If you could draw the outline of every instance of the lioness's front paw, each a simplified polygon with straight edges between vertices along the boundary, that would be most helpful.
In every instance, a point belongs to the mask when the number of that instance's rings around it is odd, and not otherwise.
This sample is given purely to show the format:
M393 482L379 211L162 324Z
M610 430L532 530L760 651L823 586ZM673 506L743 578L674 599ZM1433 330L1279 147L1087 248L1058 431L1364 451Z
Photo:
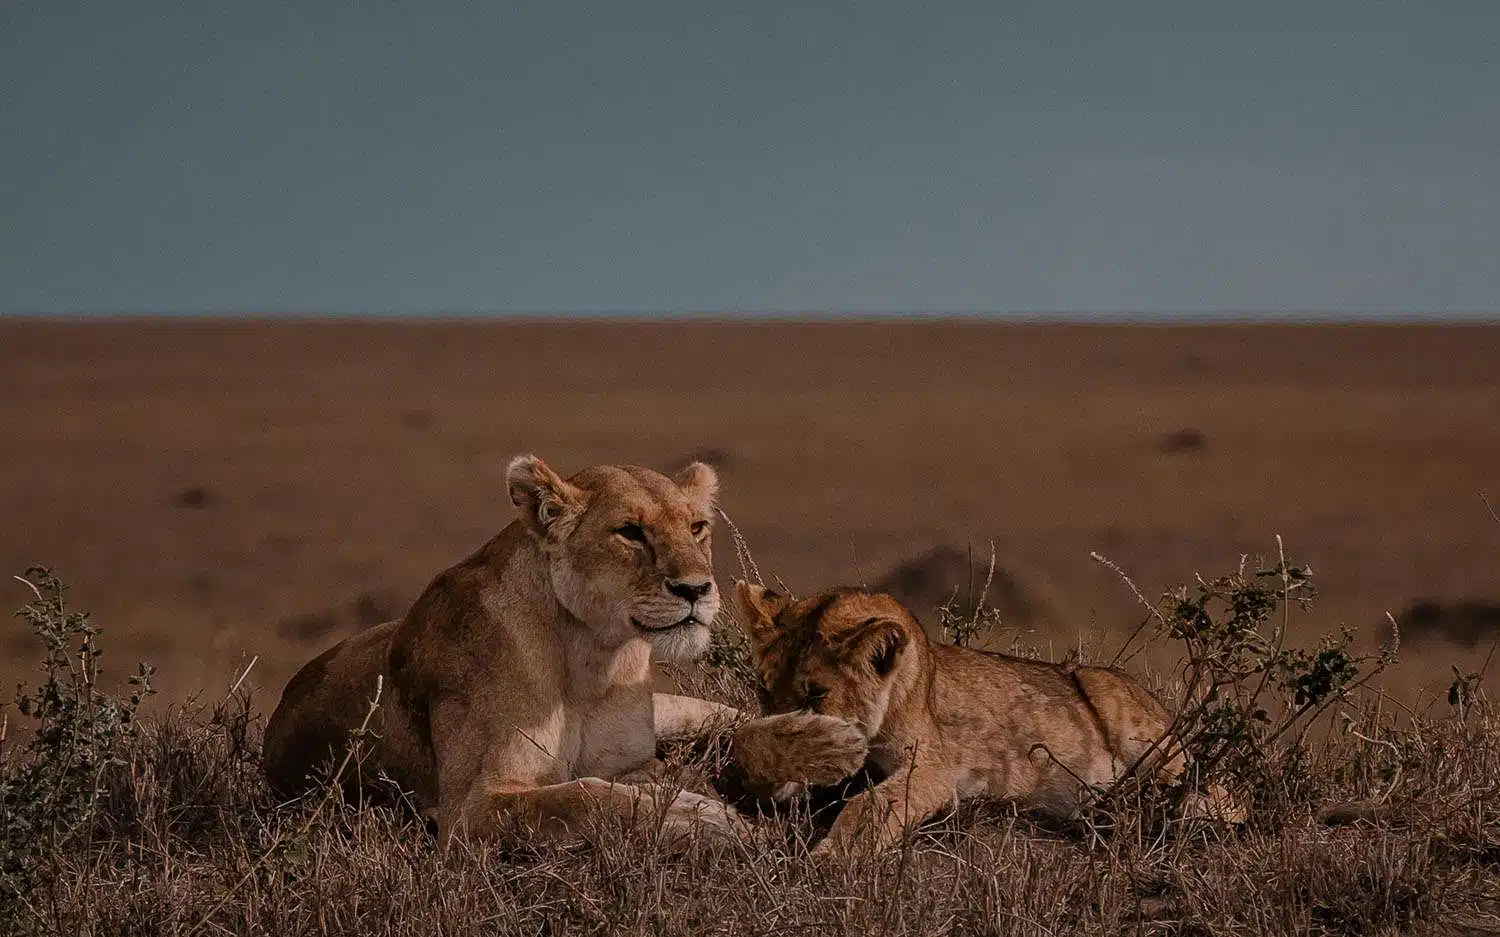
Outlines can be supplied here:
M695 834L721 839L746 840L750 834L749 824L732 806L714 798L685 790L679 792L666 809L663 819L661 833L663 842L669 849L685 847Z
M868 754L869 741L859 728L837 717L807 712L796 712L761 718L746 723L735 732L731 745L731 758L753 787L775 789L789 784L832 785L852 775L862 767Z
M667 808L667 819L679 821L707 823L717 825L726 825L739 816L738 812L730 805L712 797L687 790L679 791Z

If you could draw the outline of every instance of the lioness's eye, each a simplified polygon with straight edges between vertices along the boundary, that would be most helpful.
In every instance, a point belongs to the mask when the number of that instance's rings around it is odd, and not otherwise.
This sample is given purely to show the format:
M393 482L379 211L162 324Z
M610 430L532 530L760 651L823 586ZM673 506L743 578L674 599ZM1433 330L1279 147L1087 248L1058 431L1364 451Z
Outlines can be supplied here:
M692 533L695 537L700 537L707 531L710 525L708 521L701 520L693 523L690 528Z
M639 524L627 524L615 529L614 533L630 541L638 543L646 543L646 537L644 529Z

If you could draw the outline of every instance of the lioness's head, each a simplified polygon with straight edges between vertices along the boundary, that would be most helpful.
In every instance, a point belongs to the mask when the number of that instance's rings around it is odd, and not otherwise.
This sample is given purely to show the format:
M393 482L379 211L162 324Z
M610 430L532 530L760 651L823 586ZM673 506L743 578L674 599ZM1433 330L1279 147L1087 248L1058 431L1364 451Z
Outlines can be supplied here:
M564 481L535 455L514 458L507 469L508 494L521 513L521 520L548 560L552 588L561 606L612 645L638 635L647 638L658 657L689 660L705 650L721 600L712 574L711 546L712 512L718 481L713 468L695 461L671 478L645 468L602 466L586 469Z
M922 630L909 611L891 596L850 588L834 589L796 602L758 585L737 580L733 602L734 617L750 638L757 659L760 701L768 714L804 710L835 716L860 727L873 740L886 719L893 688L901 681L910 662L909 645L922 638Z

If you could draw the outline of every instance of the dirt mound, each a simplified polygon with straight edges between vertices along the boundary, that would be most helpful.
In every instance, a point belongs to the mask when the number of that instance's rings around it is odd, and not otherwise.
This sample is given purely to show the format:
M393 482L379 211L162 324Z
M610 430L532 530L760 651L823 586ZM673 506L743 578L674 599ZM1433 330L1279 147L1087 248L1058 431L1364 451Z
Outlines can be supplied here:
M299 641L316 641L342 630L356 632L399 617L404 613L410 602L397 590L392 588L379 588L364 591L339 607L294 615L282 620L277 626L277 632L283 638Z
M997 559L992 579L985 593L985 583L989 570L989 555L972 554L951 546L939 546L899 564L870 585L873 590L890 593L913 611L931 633L937 628L937 608L952 603L960 615L971 615L983 592L985 605L996 609L1007 627L1026 629L1058 623L1061 613L1058 601L1038 575L1017 568L1014 563Z
M1469 647L1500 637L1500 602L1489 600L1463 600L1450 602L1433 599L1418 599L1397 616L1397 623L1404 638L1415 641L1431 637L1441 638Z

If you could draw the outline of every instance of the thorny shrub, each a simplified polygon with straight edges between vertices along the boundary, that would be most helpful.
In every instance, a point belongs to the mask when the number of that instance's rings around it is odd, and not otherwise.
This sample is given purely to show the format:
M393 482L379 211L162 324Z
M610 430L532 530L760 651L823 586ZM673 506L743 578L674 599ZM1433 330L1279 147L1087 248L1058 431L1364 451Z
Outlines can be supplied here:
M1234 572L1167 591L1150 609L1145 624L1154 624L1154 636L1175 646L1181 659L1175 674L1176 715L1162 755L1187 754L1191 768L1183 783L1192 788L1221 783L1248 812L1251 822L1274 825L1330 792L1318 790L1308 774L1307 733L1332 706L1356 702L1356 692L1396 661L1400 635L1394 630L1376 652L1361 654L1354 649L1355 632L1345 626L1309 648L1288 644L1291 611L1309 609L1317 595L1311 568L1291 564L1281 550L1275 563L1243 556ZM1129 778L1112 792L1116 798L1133 790ZM1123 660L1134 635L1115 660Z
M18 688L14 706L20 715L34 721L34 730L16 761L0 772L0 925L13 918L38 882L39 866L90 833L100 795L104 792L108 771L124 764L127 750L138 734L136 713L144 697L151 693L151 667L142 663L121 696L99 690L101 649L96 640L101 631L90 622L88 614L67 608L64 585L47 568L33 567L20 579L33 592L34 600L17 613L43 643L42 681L33 693ZM6 732L0 731L0 759L7 759Z

